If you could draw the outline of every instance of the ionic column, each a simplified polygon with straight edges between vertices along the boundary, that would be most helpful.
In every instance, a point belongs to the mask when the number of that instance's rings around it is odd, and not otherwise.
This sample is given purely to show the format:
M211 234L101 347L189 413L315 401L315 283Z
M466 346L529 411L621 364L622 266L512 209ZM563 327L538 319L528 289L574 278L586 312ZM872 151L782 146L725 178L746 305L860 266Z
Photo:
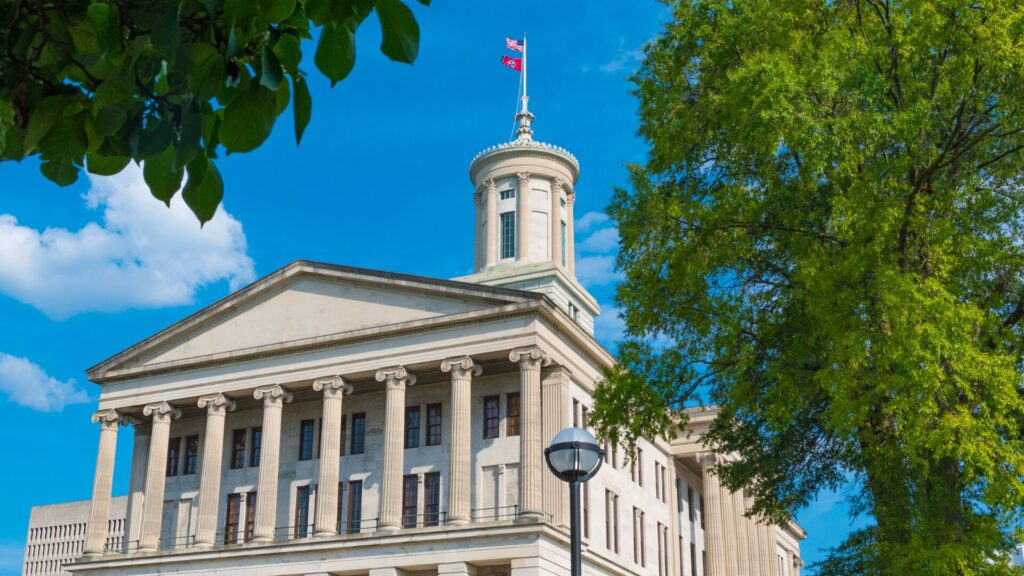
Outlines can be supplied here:
M776 544L774 534L774 525L764 522L759 525L760 528L759 532L761 544L761 549L760 553L762 561L764 576L780 576L776 552Z
M83 551L86 556L97 556L103 554L106 542L115 456L118 426L125 418L113 409L104 409L94 413L91 419L93 423L100 423L100 437L95 472L87 535Z
M538 347L512 350L509 357L512 362L519 364L521 378L520 405L521 416L520 435L520 455L521 479L519 488L520 492L520 517L526 521L541 521L543 517L543 490L541 476L543 463L540 378L542 366L550 363L549 357Z
M567 268L570 276L574 276L575 270L575 265L574 230L574 204L576 197L575 191L570 189L567 194L566 201L566 215L567 235L566 242L568 243L567 254Z
M705 453L701 459L705 511L704 516L708 524L704 526L705 534L705 543L707 554L707 560L706 575L711 576L732 576L733 573L727 573L725 565L725 545L722 520L722 510L721 485L716 471L717 459L713 453Z
M125 538L126 549L131 549L131 543L140 541L144 506L144 495L146 472L151 432L151 424L135 418L130 418L134 431L132 459L127 506Z
M339 376L335 376L314 380L313 390L323 392L323 409L319 474L314 525L314 537L337 535L337 505L339 476L341 423L343 406L343 395L352 393L352 386Z
M756 517L752 516L747 519L746 527L747 529L747 548L748 560L752 576L768 576L761 573L760 550L760 546L757 522ZM753 509L753 500L749 496L746 500L746 508L748 511Z
M219 502L226 413L235 409L235 402L221 393L200 396L197 404L200 409L206 408L206 427L203 448L203 456L200 464L201 472L196 525L195 545L200 548L213 546L215 542Z
M551 190L551 201L550 214L551 260L558 266L563 266L562 255L561 212L561 201L564 185L564 181L560 178L556 178L552 181Z
M448 509L448 519L450 524L467 524L470 520L470 470L471 448L471 381L473 376L479 376L483 369L473 362L472 358L465 356L460 358L446 359L441 364L441 371L451 374L451 438Z
M498 220L498 196L496 184L493 179L489 179L485 182L487 195L486 204L487 213L486 230L486 266L490 267L496 264L499 259L500 242Z
M726 487L720 484L720 500L722 524L722 528L724 536L724 540L727 544L725 549L723 550L726 573L730 575L738 575L738 569L737 552L735 544L737 539L735 510L733 508L733 501L732 492Z
M378 382L385 382L386 390L386 408L384 462L381 484L380 527L381 531L395 531L400 529L402 516L401 484L404 467L404 446L403 442L404 426L405 394L406 386L415 385L416 378L401 365L378 370L375 377Z
M516 260L523 260L528 259L528 223L530 212L529 200L530 172L517 172L519 186L516 197L517 201L517 239L518 247L516 256Z
M747 518L745 516L745 501L742 489L732 492L735 534L736 538L736 551L738 571L736 572L741 576L750 576L753 566L749 563L748 548Z
M253 534L253 542L268 542L274 539L275 531L280 453L280 433L283 404L292 400L292 393L276 384L256 388L253 395L256 400L263 400L264 406L261 439L261 448Z
M547 442L563 429L570 425L570 395L569 391L570 371L560 366L554 366L545 373L542 382L542 442ZM553 524L568 527L569 523L567 491L565 482L551 474L542 472L543 498L543 508L545 513L550 515Z
M143 523L139 547L139 551L154 551L158 550L161 529L169 436L171 420L180 417L181 411L165 401L146 405L143 410L144 416L152 417L152 423L145 489Z

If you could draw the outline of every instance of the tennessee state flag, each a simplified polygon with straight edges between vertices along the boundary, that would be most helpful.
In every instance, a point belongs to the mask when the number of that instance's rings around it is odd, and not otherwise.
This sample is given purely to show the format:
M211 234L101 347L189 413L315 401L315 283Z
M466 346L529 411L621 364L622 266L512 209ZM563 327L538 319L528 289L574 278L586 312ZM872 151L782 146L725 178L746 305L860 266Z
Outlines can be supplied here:
M502 56L502 63L506 66L514 70L518 71L522 71L522 58L515 58L507 56Z

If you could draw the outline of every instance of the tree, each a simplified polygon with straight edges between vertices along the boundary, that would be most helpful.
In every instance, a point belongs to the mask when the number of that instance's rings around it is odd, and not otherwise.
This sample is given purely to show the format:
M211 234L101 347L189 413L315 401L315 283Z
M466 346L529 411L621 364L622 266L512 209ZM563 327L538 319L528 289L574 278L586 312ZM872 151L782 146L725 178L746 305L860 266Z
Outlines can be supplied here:
M109 175L120 172L130 161L143 162L144 177L153 195L168 204L178 191L202 224L212 218L222 198L223 182L214 162L222 148L228 153L247 152L259 147L270 134L276 119L292 103L297 145L310 119L312 102L305 78L301 41L312 38L313 28L320 27L313 64L335 85L349 74L355 63L355 30L374 11L383 31L382 52L393 60L410 63L416 60L420 30L409 7L397 0L0 0L2 47L0 51L0 162L39 155L42 174L62 187L76 182L81 167L94 174Z
M1002 574L1009 570L1002 555L1024 519L1024 88L1024 12L1017 3L897 0L696 0L672 2L673 18L648 48L634 80L640 103L641 134L651 146L646 164L632 167L632 190L617 190L608 212L620 227L623 282L616 295L628 330L619 352L621 363L596 392L598 431L627 444L642 435L673 435L686 417L682 407L703 400L721 406L708 440L741 459L719 470L725 485L744 487L755 497L754 513L780 523L825 489L855 486L854 504L875 521L869 531L855 534L833 566L872 566L882 574ZM854 562L849 555L859 550L871 556Z

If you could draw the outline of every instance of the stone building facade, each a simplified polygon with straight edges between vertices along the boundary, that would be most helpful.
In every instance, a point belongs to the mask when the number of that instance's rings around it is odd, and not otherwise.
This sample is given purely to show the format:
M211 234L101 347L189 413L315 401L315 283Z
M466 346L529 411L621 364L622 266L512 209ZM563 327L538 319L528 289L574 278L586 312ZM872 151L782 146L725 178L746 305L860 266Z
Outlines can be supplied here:
M472 163L470 174L476 193L475 274L452 281L303 261L290 264L88 370L101 389L98 410L99 446L92 501L34 509L25 569L37 560L31 531L72 523L76 542L61 569L76 575L182 574L531 576L568 574L568 489L546 469L542 449L558 430L573 425L586 426L594 388L614 358L592 338L593 320L600 309L574 275L573 209L579 165L568 151L533 140L529 112L522 112L517 140L483 151ZM724 457L699 441L716 412L713 408L692 410L689 434L672 441L641 441L630 463L621 447L607 446L603 469L583 490L584 571L590 574L796 576L800 567L799 545L805 534L797 525L767 526L744 516L747 499L722 487L713 470ZM114 462L131 470L128 496L111 498ZM132 454L115 455L117 434L133 433Z

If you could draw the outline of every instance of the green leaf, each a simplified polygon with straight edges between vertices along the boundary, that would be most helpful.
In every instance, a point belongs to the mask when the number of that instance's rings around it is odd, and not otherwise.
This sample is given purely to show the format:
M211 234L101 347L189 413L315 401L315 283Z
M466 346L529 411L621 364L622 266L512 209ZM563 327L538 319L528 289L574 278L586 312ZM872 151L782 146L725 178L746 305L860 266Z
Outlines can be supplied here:
M275 112L275 116L278 116L284 112L287 108L291 98L291 90L288 82L282 82L277 90L274 92L276 105Z
M24 155L31 154L39 143L49 132L63 115L65 108L71 103L71 97L67 95L56 95L45 98L34 105L30 111L30 116L23 145Z
M202 127L203 117L198 108L191 106L183 110L178 134L172 145L175 151L174 164L174 170L182 170L194 157L200 149L200 141L202 134Z
M90 3L87 9L87 18L92 21L96 32L96 42L102 54L116 47L119 39L119 17L113 5L105 3Z
M101 83L94 94L92 100L92 107L101 107L120 102L130 96L135 88L132 79L134 71L130 65L126 62L116 74Z
M150 189L152 195L169 206L174 194L181 188L181 184L184 174L183 170L175 167L175 153L173 147L169 146L159 154L147 158L143 163L143 173L144 179Z
M280 22L286 19L291 15L295 8L295 0L261 0L260 3L264 19L272 23Z
M225 71L225 63L223 58L214 46L204 42L198 42L189 46L189 63L188 84L190 89L199 99L206 100L217 94L224 83Z
M431 0L418 0L420 3L424 5L429 7L431 2Z
M139 135L136 153L136 160L142 160L163 151L171 142L174 137L174 127L171 121L166 119L149 118L145 127Z
M274 47L274 52L281 64L294 76L297 72L299 63L300 63L302 56L299 40L293 34L284 34L279 39Z
M86 154L86 166L88 172L96 175L109 176L120 173L127 165L131 160L130 156L105 155L99 152L90 152Z
M353 30L347 25L339 26L333 23L327 25L322 29L320 38L314 58L317 68L330 79L332 87L347 76L354 67L356 53L356 49Z
M117 133L125 123L127 111L122 105L117 104L96 109L94 106L95 114L95 120L94 124L97 134L104 136L110 136Z
M283 74L281 65L269 44L264 44L262 49L261 58L261 67L260 84L273 91L280 86L283 79Z
M301 75L293 77L293 108L296 145L300 143L304 132L310 120L312 103L310 94L305 80Z
M44 139L39 143L41 163L40 170L47 178L61 186L68 186L78 180L78 166L83 164L87 144L82 121L76 118L63 118L55 124Z
M204 156L199 155L188 166L188 180L182 192L182 196L186 203L200 221L201 225L212 219L223 197L223 183L220 175L215 165Z
M150 27L150 33L153 46L166 60L173 62L177 53L182 29L179 22L181 1L177 0L161 0L157 2L147 2L145 8L135 11L136 14L146 14L143 20L144 24Z
M224 111L224 116L219 132L220 140L229 152L245 152L255 149L269 136L276 117L276 102L275 93L256 83L251 83L247 91L237 94Z
M375 9L380 23L383 39L382 37L381 51L392 60L408 63L414 62L418 54L419 38L420 34L419 27L411 10L400 0L378 0Z
M0 153L5 151L7 143L7 132L15 125L14 116L14 108L6 98L0 96Z

